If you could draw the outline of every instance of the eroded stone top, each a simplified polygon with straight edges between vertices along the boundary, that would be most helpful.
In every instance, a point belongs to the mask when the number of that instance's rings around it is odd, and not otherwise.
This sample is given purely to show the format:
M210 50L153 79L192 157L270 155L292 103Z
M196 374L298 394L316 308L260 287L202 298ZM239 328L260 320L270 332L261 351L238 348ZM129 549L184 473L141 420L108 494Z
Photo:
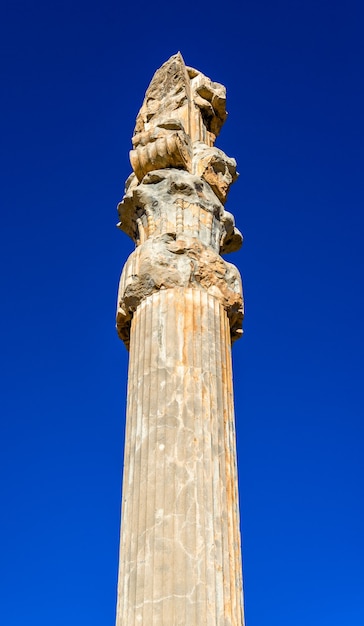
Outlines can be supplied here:
M161 288L188 286L208 290L220 299L227 311L231 322L233 340L241 334L242 298L240 275L234 266L225 262L219 255L240 249L243 237L235 225L234 216L223 208L231 185L237 178L236 161L213 145L227 116L225 87L213 81L197 70L186 66L181 54L177 53L159 68L152 78L136 120L130 157L133 172L126 182L125 194L118 207L120 221L118 227L134 240L137 248L127 262L120 282L117 325L120 335L127 345L130 322L134 311L143 298ZM173 254L179 257L175 264Z

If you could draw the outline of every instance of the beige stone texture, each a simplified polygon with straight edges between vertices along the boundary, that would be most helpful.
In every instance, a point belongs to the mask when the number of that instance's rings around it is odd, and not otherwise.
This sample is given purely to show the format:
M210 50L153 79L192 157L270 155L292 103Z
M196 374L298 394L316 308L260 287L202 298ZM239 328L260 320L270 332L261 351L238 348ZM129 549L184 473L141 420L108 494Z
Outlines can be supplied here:
M238 250L241 246L243 239L241 233L235 226L235 221L233 215L225 210L223 205L206 179L179 169L163 169L153 171L144 176L140 184L133 174L128 179L124 197L118 205L119 220L118 227L129 235L135 242L137 246L143 243L150 237L162 234L176 234L184 232L199 239L207 245L211 245L217 252L224 254Z
M137 117L133 140L133 146L138 145L141 136L152 128L159 127L172 119L179 121L187 135L194 141L201 141L210 146L213 145L227 116L226 109L226 91L224 86L211 80L200 72L192 68L186 66L181 54L177 53L159 68L154 75L145 95L143 104Z
M233 342L240 337L242 332L243 306L241 294L241 282L240 275L235 266L225 261L209 246L204 245L196 238L181 236L177 239L167 235L149 239L132 253L124 267L119 286L117 317L117 329L120 337L129 348L130 326L131 320L140 303L148 296L162 289L169 289L178 286L200 290L214 296L224 307L227 313L230 324L231 341Z
M216 298L201 290L174 288L161 290L143 300L132 319L123 493L117 626L217 626L239 626L243 624L240 544L229 322L225 310Z
M207 146L201 142L195 142L193 146L193 173L203 178L210 186L222 204L225 204L228 192L231 186L239 176L236 170L236 160L228 157L223 151L216 148L212 148Z
M226 118L225 88L184 63L180 53L170 58L154 75L137 118L130 156L133 171L126 183L125 193L118 207L120 229L133 239L136 247L125 263L119 286L116 323L119 335L130 351L122 507L122 521L116 626L243 626L242 576L231 359L231 344L241 336L244 310L241 277L236 267L220 256L239 249L243 241L233 216L224 207L230 186L237 179L236 162L213 144Z
M182 124L174 120L164 122L160 122L160 125L148 132L140 133L134 138L133 142L135 149L130 152L130 160L134 171L140 182L148 172L164 168L181 168L190 171L192 168L192 146L190 138L184 131Z

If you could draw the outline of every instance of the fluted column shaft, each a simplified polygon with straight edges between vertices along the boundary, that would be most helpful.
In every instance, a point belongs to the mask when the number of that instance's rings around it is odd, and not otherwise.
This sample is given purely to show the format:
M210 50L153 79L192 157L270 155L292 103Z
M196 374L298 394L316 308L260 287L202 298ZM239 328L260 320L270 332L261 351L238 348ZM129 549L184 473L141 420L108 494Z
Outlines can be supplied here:
M117 626L243 626L241 562L231 358L230 324L225 310L217 298L201 289L177 287L158 291L142 300L131 319L130 354L124 468L117 619Z

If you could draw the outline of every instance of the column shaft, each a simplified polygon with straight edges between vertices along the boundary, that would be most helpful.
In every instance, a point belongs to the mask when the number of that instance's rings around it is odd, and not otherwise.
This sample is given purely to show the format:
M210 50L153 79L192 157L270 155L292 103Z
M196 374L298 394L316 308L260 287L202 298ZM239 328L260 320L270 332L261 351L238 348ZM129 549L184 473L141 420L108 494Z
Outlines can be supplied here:
M242 581L232 379L230 326L226 312L218 300L203 290L177 287L156 292L141 301L133 317L131 327L126 433L124 468L118 599L116 626L240 626L244 624L242 601Z

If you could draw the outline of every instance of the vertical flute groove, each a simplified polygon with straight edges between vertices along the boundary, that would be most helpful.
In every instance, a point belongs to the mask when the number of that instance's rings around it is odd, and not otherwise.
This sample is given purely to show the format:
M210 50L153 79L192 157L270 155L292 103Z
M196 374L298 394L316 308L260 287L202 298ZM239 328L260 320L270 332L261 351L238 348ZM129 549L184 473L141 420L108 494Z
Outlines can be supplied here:
M170 454L171 438L169 432L170 428L168 411L166 406L163 422L163 437L161 440L158 438L159 445L165 446L161 452L163 462L160 470L163 477L163 531L163 538L162 542L163 550L163 556L162 595L167 597L171 595L173 584L168 578L168 560L169 556L168 533L168 526L170 526L172 513L171 506L171 502L174 497L173 488L174 482L168 472L168 464L166 461ZM168 619L168 612L169 606L167 606L168 600L162 603L161 610L161 614L162 618L160 623L167 623ZM167 329L172 320L170 318L171 311L170 306L166 306L167 315L166 332L165 339L167 335ZM169 298L169 294L164 292L161 299ZM161 368L158 366L158 375Z
M134 492L134 499L136 506L136 514L134 518L136 522L134 531L136 535L135 544L134 564L135 576L134 601L135 608L139 603L140 588L138 583L141 575L142 565L140 557L140 552L143 548L143 544L141 536L141 519L143 515L142 507L144 486L142 473L143 469L143 434L145 406L145 398L148 392L148 385L143 384L140 396L140 404L137 409L137 413L138 417L136 435L135 457L136 463L135 478L136 488ZM147 369L148 349L148 345L146 345L143 352L139 354L139 358L142 372L145 373ZM146 325L145 314L139 318L139 324L141 328L141 336L145 335ZM141 385L141 377L138 377L138 386Z
M225 482L228 469L228 461L224 428L226 420L227 407L226 402L226 382L224 376L224 365L223 354L221 350L221 345L225 337L221 332L221 327L225 314L219 302L215 301L215 334L217 347L216 351L218 363L219 380L217 382L217 386L219 397L219 403L221 407L221 416L219 422L219 436L221 451L219 455L221 480ZM228 535L229 509L228 494L226 488L221 490L221 503L223 514L224 525L222 534L224 565L224 604L225 610L229 610L231 603L231 594L229 562Z
M226 551L227 559L227 568L229 572L231 605L231 611L233 624L236 624L235 616L236 612L235 607L235 585L233 585L233 576L235 569L231 567L233 552L233 545L232 536L234 520L234 513L231 512L234 507L235 502L231 487L231 444L229 436L229 431L231 419L231 406L229 400L229 379L227 373L227 354L230 342L230 333L227 333L227 317L224 311L220 318L220 326L219 330L220 342L220 351L222 362L222 385L224 396L224 418L222 424L222 434L226 457L225 471L226 491L228 502L228 508L226 536L227 547Z
M158 589L156 583L159 582L159 575L157 579L157 574L155 566L155 555L158 548L158 530L157 525L158 515L157 517L158 509L158 469L156 463L154 463L154 475L153 479L154 493L154 505L152 511L152 525L151 532L153 539L152 543L151 560L150 568L153 573L152 580L152 594L149 600L151 604L151 622L153 626L157 623L155 617L158 619L158 614L155 616L155 610L159 608L154 601L156 598L156 593ZM158 326L157 333L158 341L162 343L164 340L163 316L161 314L161 305L163 302L163 293L158 297L159 294L153 294L151 301L150 306L158 306ZM163 410L163 406L160 407L156 406L155 421L155 426L152 439L153 445L152 449L154 454L154 460L157 453L157 449L159 433L159 416L161 411L164 418ZM158 376L159 360L159 351L156 356L155 367L155 375ZM161 585L159 590L162 592ZM155 385L155 379L152 384ZM158 396L158 388L157 390L157 398Z

